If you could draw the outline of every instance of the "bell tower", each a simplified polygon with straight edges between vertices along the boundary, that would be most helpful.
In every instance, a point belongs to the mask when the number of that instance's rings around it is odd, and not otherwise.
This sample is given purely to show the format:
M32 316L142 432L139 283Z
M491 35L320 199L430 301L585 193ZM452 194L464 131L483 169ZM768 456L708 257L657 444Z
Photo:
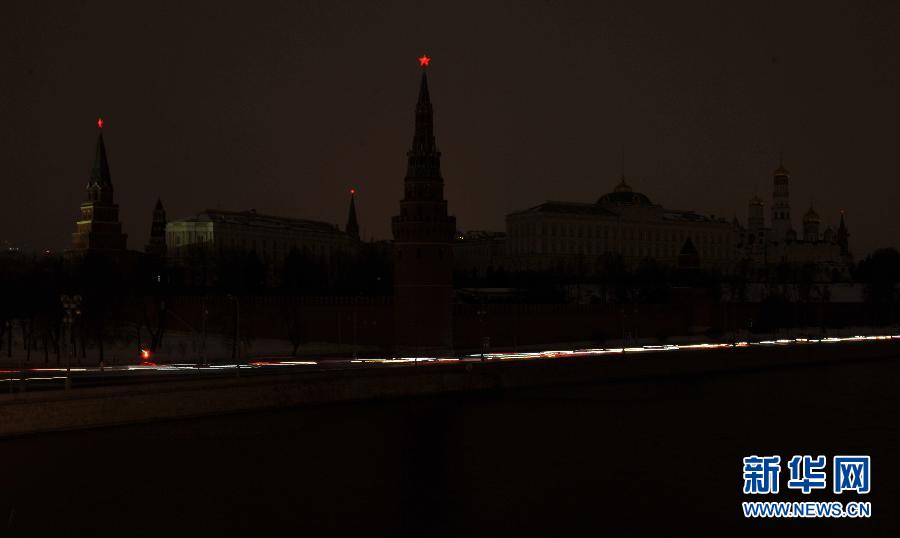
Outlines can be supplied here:
M790 174L784 166L783 161L775 171L773 181L772 225L771 225L773 237L776 241L783 242L791 235L789 233L792 229L789 190Z
M764 202L756 194L750 200L748 206L748 227L751 231L758 232L764 228Z
M456 232L455 217L448 215L447 203L443 194L444 184L440 167L441 154L435 142L432 104L430 100L426 70L431 59L423 55L419 60L422 71L418 99L415 109L415 129L411 147L407 154L407 172L404 181L404 197L400 202L400 214L391 218L394 241L394 298L395 342L398 351L409 353L442 353L452 349L452 310L453 306L452 253L451 243Z

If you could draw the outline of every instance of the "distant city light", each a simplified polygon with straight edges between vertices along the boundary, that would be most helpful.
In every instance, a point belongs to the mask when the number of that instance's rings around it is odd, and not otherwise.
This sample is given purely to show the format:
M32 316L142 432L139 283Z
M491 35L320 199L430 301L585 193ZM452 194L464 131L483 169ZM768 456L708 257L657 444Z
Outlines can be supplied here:
M423 54L423 56L418 58L421 67L426 67L430 64L431 58L426 55Z
M487 361L582 358L605 356L618 358L644 352L675 352L689 350L709 350L756 346L775 346L812 345L819 343L852 342L865 342L889 340L900 340L900 335L861 335L842 337L809 338L805 337L755 341L713 342L637 346L620 348L593 348L523 352L504 352L466 355L457 357L435 356L393 357L337 360L328 363L346 362L361 368L368 367L410 365L437 365L451 363L467 363ZM211 370L297 367L321 365L319 360L295 360L289 357L261 357L247 364L209 364L204 366ZM109 369L124 372L150 372L171 373L198 368L201 364L189 363L158 365L149 361L152 353L149 349L140 348L142 364L105 367ZM0 369L0 383L10 383L22 381L63 380L65 376L52 376L42 375L70 370L62 367L45 367L19 370L9 369ZM70 368L71 372L83 372L102 371L103 367Z

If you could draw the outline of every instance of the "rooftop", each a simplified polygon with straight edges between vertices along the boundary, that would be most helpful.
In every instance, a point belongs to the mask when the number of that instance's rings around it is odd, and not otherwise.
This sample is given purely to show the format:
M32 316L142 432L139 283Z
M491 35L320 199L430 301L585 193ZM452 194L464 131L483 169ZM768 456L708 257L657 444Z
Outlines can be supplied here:
M203 223L208 222L269 229L314 231L328 233L342 233L338 227L329 223L318 221L268 215L257 213L255 209L243 211L232 211L208 209L193 216L171 221L170 224L181 223Z
M544 203L527 209L520 212L566 213L572 214L601 215L615 217L617 214L601 206L591 203L564 202L558 201L548 201Z
M676 220L694 222L727 223L729 223L727 219L704 215L692 211L682 210L670 210L666 209L663 215L663 219L668 220Z

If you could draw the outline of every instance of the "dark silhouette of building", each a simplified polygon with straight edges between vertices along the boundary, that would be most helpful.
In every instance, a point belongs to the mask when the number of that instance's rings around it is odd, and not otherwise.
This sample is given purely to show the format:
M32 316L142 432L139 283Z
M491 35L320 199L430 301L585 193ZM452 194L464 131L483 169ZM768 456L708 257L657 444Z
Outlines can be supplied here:
M420 61L423 67L419 94L415 112L415 130L412 146L408 153L408 168L404 183L404 197L400 204L401 214L392 218L394 242L394 262L395 340L398 350L416 351L431 350L445 351L452 349L452 315L453 299L452 276L452 242L456 229L456 218L448 215L447 203L443 195L443 180L440 168L440 153L436 145L433 128L433 109L430 99L425 68L429 60L424 56Z
M612 191L603 195L594 203L582 203L551 201L507 215L504 251L504 270L512 273L553 271L585 276L603 276L609 255L622 258L629 269L637 268L643 260L651 259L671 268L683 265L683 248L687 240L691 239L690 259L698 258L700 268L728 274L750 268L761 274L782 264L816 266L817 279L848 278L852 258L849 247L849 234L843 221L838 228L827 225L811 205L803 217L800 237L791 220L790 173L781 162L773 174L771 224L766 226L765 202L756 194L749 201L746 228L736 217L730 221L720 217L669 208L654 202L645 194L633 190L623 175ZM478 260L468 260L467 265L456 264L470 272L477 261L482 271L495 262L484 255ZM464 236L457 243L474 243Z
M166 241L166 228L167 220L165 210L160 199L158 199L154 209L149 241L145 248L146 253L153 256L165 257L167 248Z
M690 237L688 237L683 244L679 252L677 262L679 268L697 269L700 265L700 257L695 245Z
M794 228L791 218L790 188L791 174L781 161L774 173L771 217L771 225L767 228L764 216L764 203L757 195L750 199L748 210L747 228L736 225L737 235L736 248L742 259L749 261L756 268L779 266L785 264L799 266L811 264L816 267L816 279L849 279L852 260L848 241L849 235L841 213L841 223L836 229L825 221L814 208L811 199L809 209L802 215L800 232Z
M359 227L356 213L355 202L355 189L350 189L351 196L348 217L345 229L346 234L359 241L360 237Z
M841 211L839 227L838 226L836 241L840 247L842 256L850 256L849 243L849 233L845 224L844 215L843 211Z
M773 239L777 241L796 240L796 231L793 229L791 221L791 212L789 192L790 174L781 160L774 174L773 188L772 223L772 233Z
M351 238L334 224L307 219L291 218L262 214L253 209L246 211L229 211L214 209L208 209L193 216L177 219L167 223L166 230L167 257L179 263L188 261L192 252L218 253L238 250L255 253L266 263L280 265L294 248L312 258L327 265L336 257L355 257L360 249L359 242Z
M87 188L87 200L80 205L80 218L76 223L77 230L72 237L72 248L70 252L81 253L88 251L126 251L127 235L123 233L118 213L118 205L114 203L113 188L102 131L103 121L98 118L99 131L94 162Z
M554 271L577 275L604 275L609 256L621 257L628 268L637 268L644 259L652 259L666 266L678 266L681 249L687 239L691 240L702 265L712 268L733 266L741 257L735 246L736 226L728 220L687 210L671 209L653 201L645 194L634 190L623 174L611 191L602 195L593 203L551 201L507 215L506 268L512 272Z

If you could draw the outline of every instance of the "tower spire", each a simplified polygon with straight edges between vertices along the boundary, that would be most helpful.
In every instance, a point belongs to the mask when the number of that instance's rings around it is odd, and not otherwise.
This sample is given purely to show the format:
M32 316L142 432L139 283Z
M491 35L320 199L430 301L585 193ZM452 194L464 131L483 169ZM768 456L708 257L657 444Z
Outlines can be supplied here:
M355 197L356 189L351 187L350 192L351 195L347 223L345 228L345 232L354 239L359 240L360 238L359 229L355 205Z
M407 178L428 178L441 179L440 162L440 153L437 148L434 135L433 110L429 92L426 69L428 62L423 62L420 57L420 63L423 67L418 98L415 109L415 129L411 148L408 153L408 165Z
M849 232L845 223L843 210L840 211L840 220L836 236L837 242L840 246L842 255L848 256L850 255L849 246Z
M91 171L90 182L102 186L111 185L111 179L104 140L103 141L102 126L98 131L98 137L96 145L95 156L94 162ZM102 125L102 120L98 120L98 125Z
M118 215L118 206L114 203L113 188L102 130L104 125L102 118L97 119L98 135L94 160L86 189L88 198L80 206L81 216L76 222L76 231L72 237L72 252L82 252L88 250L121 251L126 250L127 234L122 233Z
M153 213L149 242L147 244L145 248L145 253L159 257L164 257L167 251L166 238L166 231L167 219L165 210L160 198L157 198Z
M417 107L424 105L430 105L430 96L428 88L427 79L427 73L425 69L423 69L420 84L420 89L417 103Z
M99 117L97 121L98 131L94 161L91 170L89 181L87 187L89 201L101 201L111 204L113 200L113 189L105 145L103 137L103 127L105 122Z

